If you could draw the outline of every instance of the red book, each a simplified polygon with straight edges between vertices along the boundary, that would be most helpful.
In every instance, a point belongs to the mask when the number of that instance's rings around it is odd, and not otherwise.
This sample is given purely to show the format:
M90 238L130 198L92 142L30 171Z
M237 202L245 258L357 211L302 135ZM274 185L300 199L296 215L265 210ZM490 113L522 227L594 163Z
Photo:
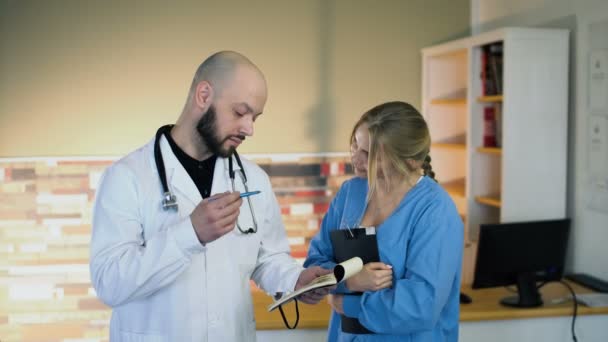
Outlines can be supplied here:
M492 105L484 108L484 118L483 141L483 147L496 147L496 116L495 109Z

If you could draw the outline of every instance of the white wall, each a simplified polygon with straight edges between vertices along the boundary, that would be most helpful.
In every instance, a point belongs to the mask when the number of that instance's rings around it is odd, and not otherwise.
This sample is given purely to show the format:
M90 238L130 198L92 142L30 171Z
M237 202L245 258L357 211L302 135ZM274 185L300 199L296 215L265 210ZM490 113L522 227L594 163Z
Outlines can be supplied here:
M589 53L589 24L601 20L608 20L608 1L595 0L471 0L472 13L476 16L472 19L472 32L477 33L505 26L530 26L567 28L571 30L571 45L569 137L568 204L568 212L573 221L568 260L568 271L585 272L608 280L608 207L602 212L589 209L590 193L588 185L589 175L588 141L589 137L588 131L590 111L587 104L588 91L587 76ZM605 43L608 48L608 34Z
M587 76L589 53L589 35L588 28L590 23L608 19L608 1L600 0L471 0L472 19L472 33L478 33L506 26L520 26L566 28L571 30L569 112L569 121L568 210L568 214L573 220L568 259L567 271L589 273L608 280L608 214L588 209L590 194L587 184L589 177L588 141L590 136L587 131L590 112L587 103L589 93L587 85ZM513 321L482 322L462 325L461 339L465 341L541 341L570 341L570 317L562 317L557 319L537 319ZM576 323L577 334L580 341L606 341L608 337L608 316L582 316ZM608 48L608 34L605 43Z

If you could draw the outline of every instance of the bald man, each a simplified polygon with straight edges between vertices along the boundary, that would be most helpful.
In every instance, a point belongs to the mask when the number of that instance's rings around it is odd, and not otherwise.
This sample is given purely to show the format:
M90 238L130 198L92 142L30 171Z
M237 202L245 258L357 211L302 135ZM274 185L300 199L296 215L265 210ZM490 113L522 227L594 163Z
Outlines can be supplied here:
M254 134L254 122L262 114L267 96L266 80L260 70L247 58L235 52L223 51L210 56L197 69L184 107L175 125L162 126L152 141L113 164L104 173L96 195L94 210L90 265L92 282L99 298L113 309L110 330L110 341L254 341L256 330L251 296L250 279L269 294L293 291L330 271L317 267L304 269L291 258L279 207L267 175L261 168L244 158L239 158L236 149L245 139ZM302 301L311 304L318 302L328 292L321 290L301 297ZM251 190L260 190L259 194L243 200L239 194Z

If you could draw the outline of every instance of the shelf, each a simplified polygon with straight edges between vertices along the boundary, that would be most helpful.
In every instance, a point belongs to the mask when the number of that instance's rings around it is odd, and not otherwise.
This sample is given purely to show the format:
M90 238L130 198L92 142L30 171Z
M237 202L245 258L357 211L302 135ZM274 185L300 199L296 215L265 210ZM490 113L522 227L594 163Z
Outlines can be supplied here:
M479 147L475 150L477 150L477 152L489 154L498 155L502 155L502 149L499 147Z
M465 179L463 178L439 184L445 189L447 193L453 196L465 197Z
M525 28L505 28L425 48L422 55L422 101L428 128L432 135L431 148L432 162L441 186L452 200L464 224L465 241L471 243L463 256L462 281L472 282L476 258L476 249L480 223L500 222L502 217L515 221L546 217L565 211L567 180L563 176L568 165L567 147L563 142L568 132L568 107L563 100L552 103L548 111L547 100L568 98L568 32L564 30ZM529 174L540 174L546 164L558 171L531 179ZM496 58L501 50L489 46L495 44L502 44L502 59ZM495 139L483 135L490 132L495 132ZM537 205L541 194L542 205Z
M432 143L431 145L431 149L441 149L460 150L465 150L466 148L466 144L452 143Z
M438 99L433 99L429 102L434 105L466 105L467 101L466 98L440 98Z
M503 101L503 95L493 95L491 96L482 96L477 98L477 101L480 102L484 103L501 102Z
M499 195L490 195L486 196L476 196L475 198L476 202L490 206L498 208L502 207L501 206L501 200Z

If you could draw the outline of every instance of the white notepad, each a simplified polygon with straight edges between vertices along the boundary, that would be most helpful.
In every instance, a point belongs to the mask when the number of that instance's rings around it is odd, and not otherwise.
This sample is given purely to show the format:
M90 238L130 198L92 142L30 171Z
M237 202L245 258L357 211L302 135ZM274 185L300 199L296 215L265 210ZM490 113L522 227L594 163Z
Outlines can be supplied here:
M588 294L577 294L576 296L577 302L590 307L608 307L608 293L590 293Z

